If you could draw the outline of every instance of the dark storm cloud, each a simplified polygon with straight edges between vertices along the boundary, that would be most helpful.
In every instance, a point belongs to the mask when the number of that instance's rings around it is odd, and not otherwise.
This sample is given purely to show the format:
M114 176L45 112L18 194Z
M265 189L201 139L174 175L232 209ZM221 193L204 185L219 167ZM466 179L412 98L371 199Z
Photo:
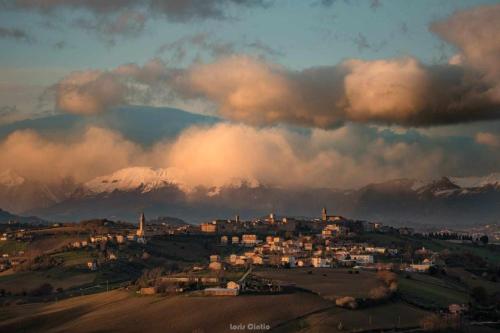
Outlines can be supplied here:
M248 52L260 57L275 57L283 55L283 53L263 42L259 40L251 42L247 42L243 40L237 42L223 41L216 38L213 34L207 32L203 32L192 35L185 36L171 42L165 43L158 48L156 54L168 54L169 60L175 63L184 61L191 51L196 50L194 57L195 60L201 58L200 52L206 52L213 58L219 58L242 52Z
M195 19L223 19L227 18L226 9L230 6L251 8L254 7L269 7L273 2L269 0L149 0L145 1L125 0L116 0L110 1L94 0L3 0L0 3L0 8L15 10L31 10L38 11L42 13L52 13L59 10L72 9L82 9L90 12L96 15L105 15L114 14L123 10L139 10L145 12L148 16L153 15L163 15L171 20L183 22Z
M35 40L27 31L17 28L5 27L1 27L0 25L0 38L12 39L14 40L26 42L32 42Z

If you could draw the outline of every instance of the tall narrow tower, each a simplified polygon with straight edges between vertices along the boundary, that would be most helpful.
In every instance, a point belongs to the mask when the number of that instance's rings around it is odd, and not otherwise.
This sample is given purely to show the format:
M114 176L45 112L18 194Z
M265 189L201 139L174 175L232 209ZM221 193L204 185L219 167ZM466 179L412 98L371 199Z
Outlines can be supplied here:
M328 218L327 211L325 207L322 210L322 221L326 222Z
M139 223L139 227L137 231L137 236L140 237L144 237L145 233L145 216L143 211L140 216Z

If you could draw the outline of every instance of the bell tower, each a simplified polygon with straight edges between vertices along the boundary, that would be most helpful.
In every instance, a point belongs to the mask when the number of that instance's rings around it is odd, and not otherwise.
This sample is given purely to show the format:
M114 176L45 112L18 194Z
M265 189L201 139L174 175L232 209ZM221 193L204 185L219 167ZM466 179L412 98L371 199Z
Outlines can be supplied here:
M139 223L139 227L137 231L137 236L140 237L144 237L145 235L145 216L143 211L140 216Z
M322 212L322 221L326 222L328 218L327 211L325 207L323 207Z

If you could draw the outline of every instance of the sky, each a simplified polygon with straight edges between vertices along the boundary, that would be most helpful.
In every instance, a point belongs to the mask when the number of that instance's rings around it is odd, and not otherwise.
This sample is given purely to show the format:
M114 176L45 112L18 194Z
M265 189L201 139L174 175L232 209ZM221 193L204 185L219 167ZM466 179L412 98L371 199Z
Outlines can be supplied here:
M175 138L160 140L151 147L126 139L122 134L108 128L89 128L85 134L58 141L44 137L35 131L19 131L0 142L1 169L14 171L24 177L53 182L62 177L71 177L82 181L137 164L171 169L180 182L196 185L219 186L240 179L279 186L354 187L370 182L402 177L435 178L443 176L481 176L500 171L500 36L500 2L476 0L425 1L371 0L315 0L305 1L251 0L152 0L142 1L120 0L109 2L93 0L0 0L0 126L24 119L64 113L92 116L126 105L178 107L190 112L214 115L224 120L223 124L190 128ZM200 168L190 166L185 151L196 150L205 165ZM38 166L44 163L55 175L13 161L31 159ZM95 137L108 143L119 156L108 159ZM246 162L233 165L218 162L222 155ZM86 157L74 156L75 146L89 152ZM280 174L286 168L293 176L286 180ZM103 168L92 167L97 159L103 162ZM270 160L276 160L273 166L264 165Z

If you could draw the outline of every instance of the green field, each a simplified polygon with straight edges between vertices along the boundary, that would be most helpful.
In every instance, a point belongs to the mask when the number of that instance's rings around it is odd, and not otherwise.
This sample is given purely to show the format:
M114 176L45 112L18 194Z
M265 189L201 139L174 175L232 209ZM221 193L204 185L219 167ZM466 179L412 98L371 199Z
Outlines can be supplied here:
M92 253L86 250L74 250L70 251L67 251L58 253L53 255L53 257L61 258L64 262L64 266L69 266L86 265L87 262L93 259Z
M398 280L399 291L404 298L410 301L425 307L434 308L444 308L451 304L456 303L461 304L469 302L469 297L467 292L452 285L447 286L438 279L434 279L437 281L433 281L428 278L425 279L415 278L408 279L403 277Z
M0 255L6 253L10 255L17 254L17 252L22 251L26 251L28 243L20 241L12 240L8 240L4 241L0 241Z

